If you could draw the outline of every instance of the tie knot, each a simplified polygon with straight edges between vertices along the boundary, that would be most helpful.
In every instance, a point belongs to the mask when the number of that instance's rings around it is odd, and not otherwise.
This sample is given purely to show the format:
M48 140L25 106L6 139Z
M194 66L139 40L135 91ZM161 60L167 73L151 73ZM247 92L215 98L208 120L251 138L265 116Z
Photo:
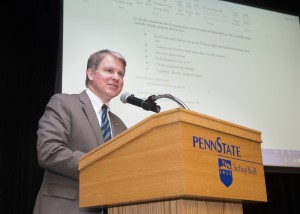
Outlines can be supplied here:
M108 109L107 105L103 104L102 106L102 110L103 112L107 112L107 107Z

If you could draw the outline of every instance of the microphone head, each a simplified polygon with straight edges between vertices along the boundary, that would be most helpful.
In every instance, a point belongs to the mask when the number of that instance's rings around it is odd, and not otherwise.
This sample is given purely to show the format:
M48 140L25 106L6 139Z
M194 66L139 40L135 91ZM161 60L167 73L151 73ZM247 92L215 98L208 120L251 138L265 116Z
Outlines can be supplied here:
M120 96L120 100L124 103L126 104L127 102L127 98L131 95L129 93L125 92Z

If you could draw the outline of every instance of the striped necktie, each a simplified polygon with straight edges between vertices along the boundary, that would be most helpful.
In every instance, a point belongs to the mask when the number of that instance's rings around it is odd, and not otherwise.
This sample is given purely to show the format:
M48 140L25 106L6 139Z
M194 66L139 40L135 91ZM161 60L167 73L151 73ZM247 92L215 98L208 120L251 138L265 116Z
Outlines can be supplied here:
M102 107L101 125L101 129L103 137L104 142L105 142L111 139L111 131L109 122L107 114L107 106L104 104Z

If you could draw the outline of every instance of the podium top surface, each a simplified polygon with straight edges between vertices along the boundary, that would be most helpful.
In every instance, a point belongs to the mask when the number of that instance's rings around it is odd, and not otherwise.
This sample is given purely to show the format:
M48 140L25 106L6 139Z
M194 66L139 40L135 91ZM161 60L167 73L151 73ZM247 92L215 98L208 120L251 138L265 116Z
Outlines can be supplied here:
M210 129L232 135L259 143L262 143L260 131L249 128L236 124L223 120L182 108L177 108L165 111L150 116L136 124L122 133L116 136L109 141L92 150L82 157L81 158L79 164L79 171L85 167L96 160L95 158L99 159L108 154L114 150L120 148L131 140L140 136L152 129L156 128L170 124L180 122L189 124Z

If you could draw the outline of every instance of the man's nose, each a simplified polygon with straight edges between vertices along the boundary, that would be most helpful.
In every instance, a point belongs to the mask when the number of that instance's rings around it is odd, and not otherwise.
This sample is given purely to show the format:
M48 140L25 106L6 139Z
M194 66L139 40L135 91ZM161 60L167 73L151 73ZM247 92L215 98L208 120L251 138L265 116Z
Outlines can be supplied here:
M119 72L113 72L112 77L112 78L119 81L120 77L118 73Z

